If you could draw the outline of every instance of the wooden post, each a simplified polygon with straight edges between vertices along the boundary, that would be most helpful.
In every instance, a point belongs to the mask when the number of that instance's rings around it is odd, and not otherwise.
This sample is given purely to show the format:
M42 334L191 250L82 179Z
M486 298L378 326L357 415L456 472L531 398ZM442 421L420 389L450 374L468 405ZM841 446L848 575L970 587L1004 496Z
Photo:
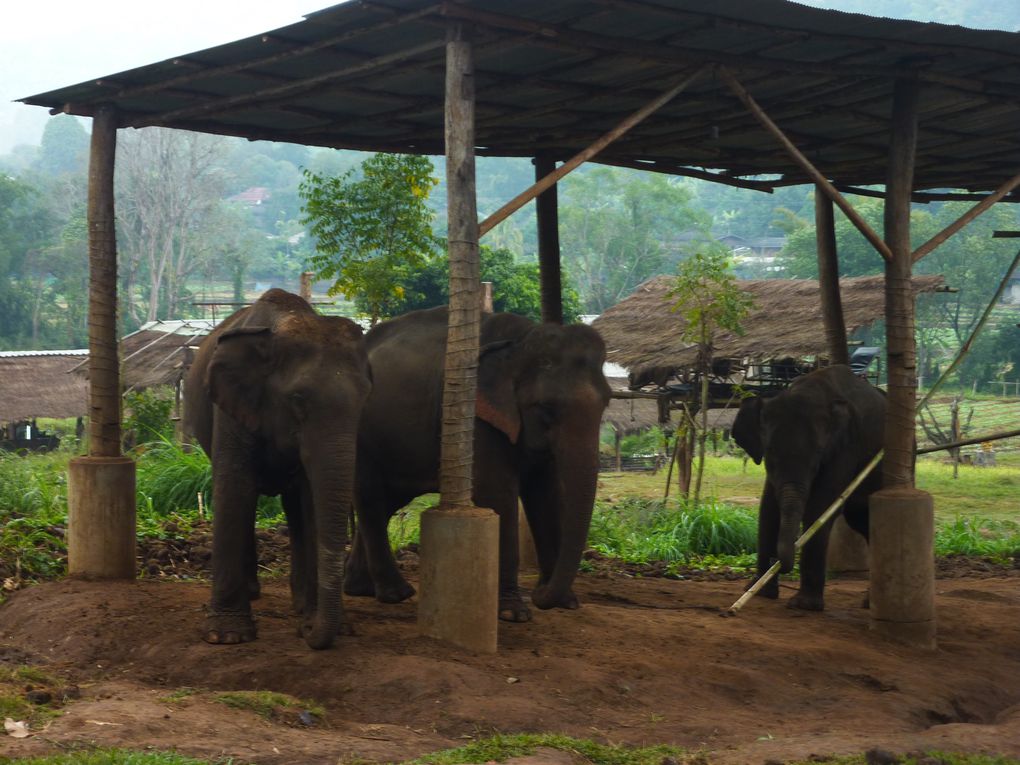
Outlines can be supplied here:
M538 256L540 271L541 309L543 322L563 324L560 245L558 227L558 205L557 186L554 184L536 198L536 211L538 242ZM547 155L540 155L534 159L536 182L555 171L555 161Z
M135 575L135 461L121 455L121 400L117 328L117 262L114 202L114 174L116 147L117 115L111 107L97 108L92 127L88 188L89 310L90 439L88 456L71 460L68 472L68 569L70 574L90 578L132 579Z
M914 435L916 410L916 352L914 331L915 307L911 282L910 207L917 136L918 87L916 81L900 79L895 84L885 206L885 239L892 256L886 263L886 313L888 390L882 490L872 495L870 503L871 557L871 629L884 636L921 648L935 647L934 570L934 519L932 497L914 487Z
M823 318L830 360L831 364L849 364L849 356L846 331L842 308L839 281L839 268L834 223L834 213L833 204L821 188L815 187L815 211L817 250L820 294Z
M448 200L448 244L450 272L449 323L442 406L441 460L439 482L441 507L424 512L421 521L421 585L418 618L420 632L478 652L494 653L497 647L499 518L490 510L472 506L475 401L481 313L474 146L474 78L472 48L459 24L451 28L447 41L446 82L446 152ZM506 521L517 526L516 516Z
M310 304L312 299L312 279L314 275L314 272L305 271L300 274L299 291L300 296Z
M494 312L493 293L493 282L481 282L480 303L480 309L483 314L490 314Z

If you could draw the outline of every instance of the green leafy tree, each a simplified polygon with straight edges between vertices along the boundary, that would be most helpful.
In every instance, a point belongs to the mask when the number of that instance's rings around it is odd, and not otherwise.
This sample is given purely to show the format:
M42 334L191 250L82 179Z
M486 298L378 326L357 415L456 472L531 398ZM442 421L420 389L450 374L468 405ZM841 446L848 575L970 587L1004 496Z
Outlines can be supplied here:
M493 307L496 312L508 312L523 315L536 321L541 321L541 306L539 268L536 263L517 263L511 251L503 248L491 248L483 245L480 249L480 268L481 280L493 282ZM400 306L400 312L448 304L449 271L447 258L441 255L429 261L425 266L409 276L404 285L404 299ZM565 275L562 293L564 317L566 323L576 322L580 314L580 299L575 289L570 285L569 276Z
M311 259L318 278L333 281L328 294L360 299L373 323L395 311L402 303L405 282L413 271L423 267L436 249L436 241L431 229L432 213L426 203L430 191L437 184L432 163L428 158L410 155L375 154L362 164L360 175L352 169L339 176L324 176L306 169L299 191L304 202L302 222L309 226L316 241L316 253Z
M696 229L706 233L711 224L710 216L692 206L692 190L687 182L656 173L643 173L606 167L593 167L570 175L562 184L560 213L564 260L575 278L587 313L600 313L632 292L636 286L651 276L672 270L675 263L687 254L680 235Z
M753 298L741 289L725 255L697 253L679 265L675 284L669 294L674 299L673 310L681 315L683 322L680 332L682 338L698 346L698 371L701 383L699 407L701 422L698 432L698 463L695 475L694 502L699 502L705 455L705 447L708 430L709 379L715 340L720 332L743 334L741 323L753 306Z
M44 128L39 152L34 163L34 169L41 174L51 176L82 174L86 171L90 139L88 134L78 118L67 115L59 115L48 120Z

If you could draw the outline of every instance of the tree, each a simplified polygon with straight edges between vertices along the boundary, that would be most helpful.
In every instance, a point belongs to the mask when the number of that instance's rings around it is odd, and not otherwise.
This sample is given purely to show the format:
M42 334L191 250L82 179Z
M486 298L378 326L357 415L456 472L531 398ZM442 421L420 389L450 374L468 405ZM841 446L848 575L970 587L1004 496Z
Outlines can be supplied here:
M121 137L118 153L117 204L122 270L122 294L126 302L126 314L136 323L153 320L162 312L165 317L176 313L189 275L193 273L204 250L205 225L218 206L225 178L217 163L224 151L223 139L203 134L159 128L147 128L139 131L126 131Z
M600 313L630 293L640 282L669 269L686 254L679 236L694 229L707 232L710 222L709 215L691 206L692 192L687 182L656 173L643 173L606 167L596 167L571 174L562 184L561 227L564 259L576 279L585 310L590 313Z
M375 154L362 164L360 178L353 169L339 176L325 176L306 169L298 192L304 201L302 222L309 226L316 241L316 254L311 257L318 278L334 281L328 293L362 300L373 324L384 316L392 314L403 298L403 284L413 270L423 267L436 248L436 240L431 229L432 214L426 203L430 191L436 184L432 162L426 157L410 155Z
M719 332L743 333L741 323L753 306L753 298L740 288L725 255L697 253L679 265L677 279L669 295L675 299L673 310L681 315L683 321L680 337L698 346L697 370L701 381L699 407L701 422L698 434L698 463L695 482L694 503L699 502L705 455L705 444L708 430L709 378L712 366L713 344Z
M480 249L480 266L481 280L493 282L493 307L496 312L507 312L519 314L541 322L541 304L539 280L539 266L535 263L517 263L511 251L501 248L491 248L483 245ZM448 302L449 272L447 258L440 256L431 260L422 268L410 275L404 283L403 299L398 312L444 305ZM569 277L565 276L563 284L564 323L576 322L580 314L580 299L576 291L570 284Z
M41 174L49 176L56 176L68 174L79 175L86 171L89 152L89 135L77 117L66 115L59 115L47 121L42 136L40 150L34 162L34 169Z

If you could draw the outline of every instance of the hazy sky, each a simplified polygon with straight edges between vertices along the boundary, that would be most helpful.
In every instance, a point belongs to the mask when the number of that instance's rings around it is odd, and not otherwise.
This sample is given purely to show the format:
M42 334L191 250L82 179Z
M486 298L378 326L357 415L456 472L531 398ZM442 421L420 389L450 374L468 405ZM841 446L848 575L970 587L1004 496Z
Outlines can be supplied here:
M37 143L48 112L45 108L11 103L14 99L29 96L225 43L300 21L303 15L335 4L338 0L200 0L92 0L1 0L0 5L0 154L8 152L15 143Z

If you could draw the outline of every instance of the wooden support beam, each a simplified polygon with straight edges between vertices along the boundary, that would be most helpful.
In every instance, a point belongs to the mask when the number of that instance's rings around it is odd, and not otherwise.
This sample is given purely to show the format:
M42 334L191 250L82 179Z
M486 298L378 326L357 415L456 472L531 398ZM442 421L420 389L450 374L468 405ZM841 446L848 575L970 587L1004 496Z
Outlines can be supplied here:
M538 234L538 256L540 271L541 310L543 322L563 324L560 245L558 223L558 201L557 188L554 184L536 198L536 214ZM555 160L547 155L540 155L534 159L536 182L555 171Z
M842 307L839 282L839 270L837 248L834 226L833 202L816 186L815 197L815 213L818 267L821 304L830 362L834 364L849 364L849 355L846 330Z
M914 433L916 390L915 299L911 284L912 258L910 239L910 201L918 129L917 122L918 87L915 82L900 79L895 85L891 137L886 187L887 193L884 216L885 236L893 256L886 264L886 309L888 400L885 436L884 487L912 487L914 483Z
M995 192L985 198L965 213L960 218L917 248L912 254L912 262L916 262L931 252L968 224L986 211L1020 185L1020 172L998 187Z
M118 457L121 453L121 405L117 323L117 259L114 200L114 173L116 149L117 113L110 107L100 107L93 120L88 190L89 306L89 348L90 428L89 457Z
M776 124L768 116L760 106L732 74L727 69L720 69L720 76L749 111L780 143L794 161L805 171L818 187L836 204L887 262L891 259L891 251L887 245L828 180L797 148Z
M703 67L684 78L652 101L623 120L588 147L565 162L557 169L507 203L479 225L479 232L482 236L523 206L551 187L580 165L596 156L603 149L671 100L688 87L698 76L710 67Z

